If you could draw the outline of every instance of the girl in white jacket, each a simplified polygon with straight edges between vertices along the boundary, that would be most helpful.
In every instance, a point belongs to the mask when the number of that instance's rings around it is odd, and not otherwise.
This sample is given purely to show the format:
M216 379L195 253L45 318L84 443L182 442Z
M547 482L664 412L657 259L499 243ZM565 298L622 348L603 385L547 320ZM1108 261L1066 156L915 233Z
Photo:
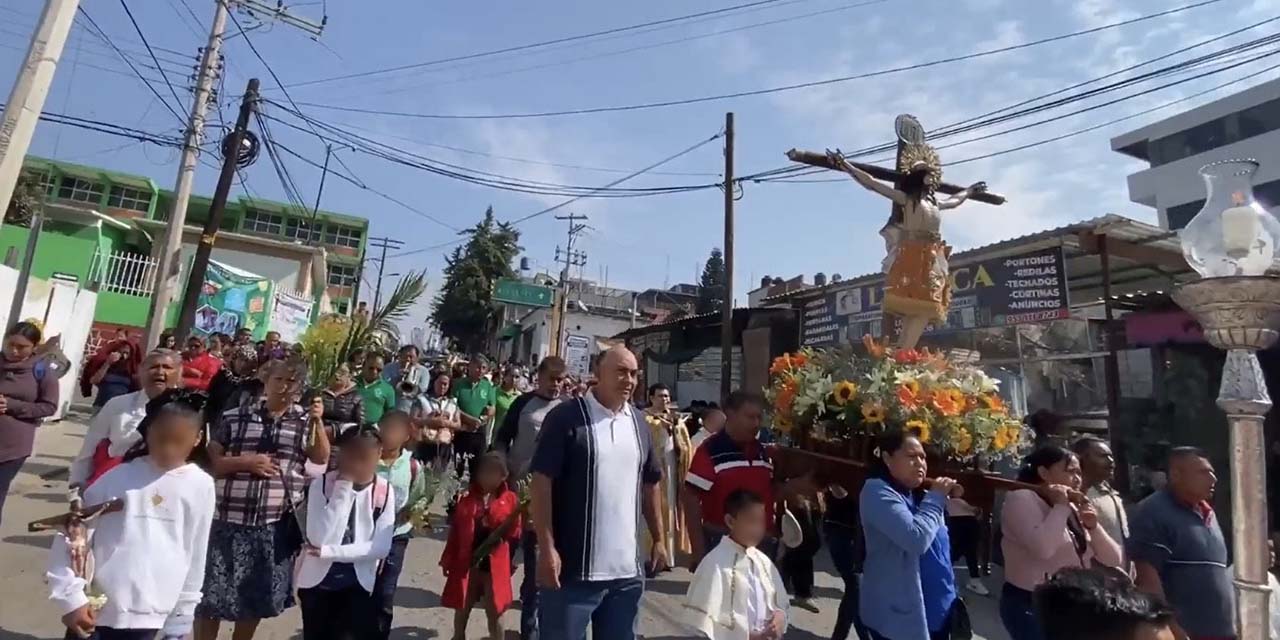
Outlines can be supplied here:
M373 595L380 563L390 551L395 525L395 499L390 484L376 474L382 447L375 426L350 427L335 442L339 449L337 468L313 480L308 491L306 523L306 544L296 582L301 605L304 640L374 639L378 637L379 602Z
M147 404L146 415L136 429L143 438L125 457L124 463L106 473L84 492L84 504L89 507L121 499L124 509L102 515L88 523L85 537L94 569L89 576L77 576L66 536L57 535L51 549L46 577L54 601L71 636L101 640L133 640L186 637L192 630L194 608L201 598L208 536L214 510L215 490L212 478L188 460L199 439L203 420L204 395L174 389L158 395ZM106 597L100 609L91 606L87 590Z

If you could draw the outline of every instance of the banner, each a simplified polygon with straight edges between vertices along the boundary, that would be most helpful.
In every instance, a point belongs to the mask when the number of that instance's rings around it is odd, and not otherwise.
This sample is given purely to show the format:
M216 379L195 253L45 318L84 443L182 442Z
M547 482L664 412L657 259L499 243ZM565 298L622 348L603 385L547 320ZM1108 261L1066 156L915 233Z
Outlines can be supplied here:
M194 327L195 332L206 336L215 332L233 335L242 327L250 329L255 340L263 339L268 330L268 302L271 298L273 285L268 279L211 260L198 298Z
M278 332L283 342L290 343L298 342L309 326L313 301L278 290L275 293L270 323L270 330Z
M1045 321L1069 317L1067 276L1061 247L1054 247L951 267L952 302L945 323L940 326L930 326L927 333L983 328ZM800 343L807 347L825 347L860 340L863 335L883 336L881 306L884 284L882 279L870 284L830 291L819 297L805 300L801 308Z
M573 376L582 379L586 378L591 372L591 340L586 336L569 334L565 336L564 349L564 357L567 367L568 373Z

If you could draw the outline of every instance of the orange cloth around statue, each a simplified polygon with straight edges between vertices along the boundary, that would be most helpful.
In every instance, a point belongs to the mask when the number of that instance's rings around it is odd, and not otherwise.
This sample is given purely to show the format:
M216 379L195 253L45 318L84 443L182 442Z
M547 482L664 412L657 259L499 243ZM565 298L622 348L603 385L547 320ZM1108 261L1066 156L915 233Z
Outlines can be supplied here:
M882 307L884 311L904 316L928 316L937 323L945 320L951 299L949 275L945 265L952 249L938 237L928 239L904 237L899 242L894 260L889 270L885 287Z

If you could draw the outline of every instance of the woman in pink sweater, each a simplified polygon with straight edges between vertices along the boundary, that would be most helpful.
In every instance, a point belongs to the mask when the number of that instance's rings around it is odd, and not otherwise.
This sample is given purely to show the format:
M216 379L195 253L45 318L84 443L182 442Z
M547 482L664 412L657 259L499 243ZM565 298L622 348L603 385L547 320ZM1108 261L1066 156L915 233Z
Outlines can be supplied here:
M1040 640L1042 635L1033 611L1032 594L1033 589L1064 567L1090 567L1096 562L1113 568L1121 565L1121 548L1098 524L1097 514L1089 504L1075 505L1068 498L1081 487L1081 470L1078 458L1070 450L1050 445L1039 448L1027 457L1018 477L1019 481L1042 485L1038 491L1028 489L1013 491L1006 494L1001 515L1002 546L1005 562L1005 579L1000 606L1001 619L1012 640Z

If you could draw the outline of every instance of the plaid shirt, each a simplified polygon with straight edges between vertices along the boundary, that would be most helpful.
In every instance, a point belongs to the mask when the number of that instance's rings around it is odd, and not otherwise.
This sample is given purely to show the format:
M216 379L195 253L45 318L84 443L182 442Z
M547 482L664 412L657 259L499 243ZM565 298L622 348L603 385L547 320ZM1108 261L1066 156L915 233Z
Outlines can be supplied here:
M306 483L304 468L306 459L305 442L308 431L307 413L300 405L291 405L279 419L272 419L266 409L264 401L255 407L248 405L227 410L212 430L211 439L221 445L228 456L263 454L271 456L280 468L280 474L267 479L243 472L216 479L218 501L214 518L220 521L249 526L259 526L274 523L286 516L292 507L299 502Z

